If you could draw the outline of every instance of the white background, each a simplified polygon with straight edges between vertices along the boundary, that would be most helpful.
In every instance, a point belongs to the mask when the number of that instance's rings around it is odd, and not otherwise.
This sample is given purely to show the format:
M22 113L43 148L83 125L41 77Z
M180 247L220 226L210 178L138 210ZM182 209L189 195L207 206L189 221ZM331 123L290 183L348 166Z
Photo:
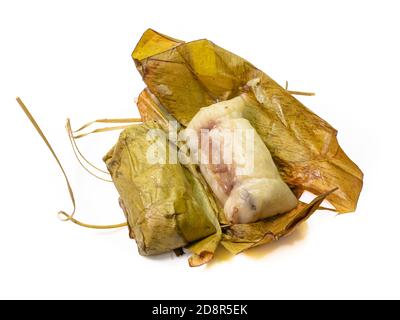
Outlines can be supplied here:
M265 299L290 298L400 298L399 211L399 90L400 58L399 35L399 1L152 1L0 1L0 120L1 153L0 232L0 298L248 298ZM176 258L171 254L156 258L141 257L126 230L112 231L87 230L58 220L55 213L60 209L70 210L71 206L63 179L54 160L16 103L15 96L21 96L53 144L71 178L78 204L77 218L91 223L115 223L123 220L113 185L101 182L88 175L75 161L64 129L65 119L70 116L74 127L96 118L137 116L134 98L144 86L129 54L147 27L183 40L207 38L249 60L281 84L288 79L290 89L316 92L317 96L300 98L305 104L339 130L339 139L343 148L365 173L364 187L356 213L339 216L325 212L318 213L289 238L235 257L220 251L214 263L200 268L188 268L186 257ZM102 165L101 158L117 139L117 133L93 135L79 144L85 154L97 164Z

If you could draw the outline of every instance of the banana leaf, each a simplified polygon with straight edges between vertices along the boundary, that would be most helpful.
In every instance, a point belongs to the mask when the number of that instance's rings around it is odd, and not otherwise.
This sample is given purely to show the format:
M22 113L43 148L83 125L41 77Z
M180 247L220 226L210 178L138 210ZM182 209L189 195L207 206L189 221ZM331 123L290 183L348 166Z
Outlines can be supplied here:
M283 179L288 184L299 192L307 190L317 195L322 195L337 187L337 190L326 197L339 213L354 212L362 188L363 174L356 164L352 162L339 145L336 137L338 132L329 124L311 111L267 75L242 58L204 39L186 43L161 34L149 29L143 35L132 54L135 63L149 91L166 110L185 127L199 109L222 100L227 100L244 93L255 103L245 111L245 116L257 131L270 151Z
M285 214L279 215L259 221L254 223L233 225L225 230L221 244L231 253L236 254L256 246L269 243L289 234L301 223L305 221L318 209L320 205L327 196L335 190L333 190L317 197L308 204L301 202L299 204L296 208Z
M148 162L146 156L151 145L155 153L169 152L170 145L168 140L149 140L148 135L149 129L160 129L159 124L152 122L147 123L130 126L122 132L117 143L107 154L104 158L105 162L120 196L120 202L127 219L130 237L136 240L140 254L145 255L159 254L183 247L201 240L206 245L198 247L195 253L200 257L211 256L219 242L221 237L220 229L213 205L204 189L202 184L190 169L178 163L174 164L168 163L164 164ZM197 263L199 259L195 256Z
M300 224L308 219L319 207L322 202L331 194L336 191L336 188L318 196L308 204L300 201L297 207L289 212L254 223L244 224L229 225L226 219L222 208L214 197L212 192L206 185L204 180L192 164L191 170L194 175L198 174L198 180L202 182L206 191L214 206L220 224L222 228L222 239L221 243L227 250L233 254L237 254L247 249L274 241L289 234ZM143 120L158 123L167 131L169 121L174 119L164 108L153 94L148 89L144 89L138 98L137 105L140 113ZM197 266L208 262L213 258L214 252L220 241L219 234L215 234L187 248L195 254L188 260L191 266ZM291 188L298 199L302 195L303 189L295 187Z
M222 207L214 197L212 192L204 179L197 169L195 165L191 164L185 165L195 178L195 180L201 184L201 188L207 195L208 200L213 209L214 215L210 218L216 227L217 232L202 240L191 244L186 248L193 253L189 260L189 266L199 266L208 262L213 258L215 250L216 250L221 240L222 235L221 233L220 222L225 223L225 216ZM149 90L144 89L137 99L137 104L142 120L146 122L157 123L166 133L168 130L169 121L176 121L162 106L154 95Z
M363 175L360 169L351 161L340 147L336 137L337 131L325 121L304 106L287 91L262 72L245 60L219 47L207 40L200 40L187 43L161 34L149 29L143 35L132 54L133 59L147 87L139 96L137 104L143 120L142 124L130 126L122 132L116 145L105 155L104 160L120 196L120 204L126 217L130 236L135 240L141 255L152 255L186 248L194 254L188 259L191 266L199 266L211 260L218 245L222 244L230 253L236 254L250 248L276 240L290 233L316 211L324 200L328 199L339 213L354 211L362 188ZM155 151L162 153L175 146L166 137L169 121L177 119L184 128L201 107L239 96L250 102L243 113L259 134L270 151L281 175L298 199L306 189L318 196L308 204L300 201L297 207L289 212L253 223L231 225L227 223L221 204L215 198L204 178L195 165L168 162L151 164L146 157L150 144L157 147ZM44 140L63 171L74 206L75 201L67 176L52 148L22 101L18 98L18 102ZM152 129L158 129L165 134L165 143L149 140L148 131ZM79 225L91 228L113 228L126 225L97 226L82 223L61 211L67 219Z

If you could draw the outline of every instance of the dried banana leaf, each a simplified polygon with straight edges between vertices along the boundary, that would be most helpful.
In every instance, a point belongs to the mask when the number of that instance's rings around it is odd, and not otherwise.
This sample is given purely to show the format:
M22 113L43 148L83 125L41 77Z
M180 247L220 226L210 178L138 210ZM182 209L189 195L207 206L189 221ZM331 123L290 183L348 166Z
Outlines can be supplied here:
M245 224L228 225L223 210L215 199L211 202L218 206L217 210L219 222L222 226L223 233L221 244L234 255L248 249L260 245L269 243L289 234L300 224L305 221L318 209L320 205L329 195L333 193L336 189L330 191L317 197L308 204L299 202L298 206L289 212L267 219L255 223ZM148 121L160 122L165 124L167 118L171 121L171 116L163 108L155 96L146 89L139 95L137 103L142 118ZM197 266L206 263L212 259L214 251L220 240L219 235L214 235L193 245L189 249L195 253L189 260L190 266ZM304 190L293 186L292 190L299 199ZM212 192L207 189L210 197L214 198L211 194ZM193 174L199 174L191 167ZM205 183L200 175L199 180Z
M242 224L234 225L224 228L223 238L221 244L231 253L236 254L253 247L271 242L291 233L299 224L307 220L319 207L323 201L333 190L317 197L313 201L308 204L300 202L298 206L290 212L250 224Z
M162 106L155 96L146 88L142 91L138 97L137 102L137 106L140 114L143 121L148 122L154 122L158 124L163 130L167 132L169 128L169 121L177 120L171 116L166 110L164 110Z
M157 123L167 133L169 129L169 121L176 122L178 121L165 109L154 95L146 88L139 94L137 101L137 106L142 119L144 121ZM195 165L187 165L187 166L198 179L203 184L206 191L209 196L210 200L215 208L219 222L223 225L228 224L224 213L223 208L220 203L216 199L212 191L209 187L203 176L198 172Z
M215 199L211 191L203 177L197 170L195 166L188 164L187 168L195 178L195 181L201 184L200 189L207 194L208 205L212 207L213 215L208 218L212 221L216 228L217 232L206 238L191 244L186 248L194 254L189 259L190 266L199 266L208 262L213 258L215 251L221 240L221 230L219 220L225 219L223 209ZM137 104L139 111L143 121L156 123L166 131L168 130L168 121L176 120L161 106L156 97L149 92L146 88L138 97ZM209 209L207 212L211 212Z
M120 195L120 203L126 217L130 236L136 240L141 255L152 255L170 251L181 252L184 246L194 254L188 259L191 266L201 265L211 260L218 245L222 244L226 249L235 254L247 249L276 240L290 233L317 210L324 199L328 199L340 213L354 211L362 188L363 174L338 145L335 129L304 106L289 93L265 74L243 59L219 47L207 40L200 40L187 43L147 29L132 54L135 63L147 86L140 96L137 102L144 124L130 126L122 132L117 143L103 158ZM166 137L169 121L177 119L184 127L201 108L240 95L249 102L244 111L244 117L249 120L269 149L283 178L299 199L305 189L319 195L309 204L301 203L289 212L253 223L229 225L226 220L223 209L210 190L204 178L193 164L184 165L179 163L151 164L146 157L150 145L159 147L158 152L168 154L168 148L175 147ZM18 102L47 145L63 171L74 207L73 214L60 213L68 220L85 227L100 229L123 227L125 223L107 226L99 226L86 224L74 219L75 201L68 179L60 162L46 138L19 97ZM165 136L165 143L148 140L148 129L159 129Z
M147 30L142 37L132 54L133 59L149 90L163 107L183 125L187 125L200 108L245 93L254 101L253 107L246 110L245 115L260 135L270 151L283 179L295 190L307 190L318 195L323 194L334 188L339 187L334 193L328 195L327 198L339 213L355 211L362 185L363 175L360 169L351 161L340 147L336 137L337 131L325 121L312 112L264 73L242 58L219 47L207 40L200 40L187 43L164 36L152 30Z
M104 160L120 195L120 200L127 219L131 238L136 240L141 255L154 255L180 248L199 240L212 236L219 242L221 235L215 212L202 185L189 169L179 164L152 164L146 159L146 154L150 145L155 146L155 152L165 152L165 146L170 147L169 143L164 143L158 139L154 141L147 139L148 129L157 129L161 127L153 122L130 126L122 132L117 143L105 156ZM213 249L210 244L212 240L207 246L207 251L213 253ZM203 250L199 250L197 254L202 254Z

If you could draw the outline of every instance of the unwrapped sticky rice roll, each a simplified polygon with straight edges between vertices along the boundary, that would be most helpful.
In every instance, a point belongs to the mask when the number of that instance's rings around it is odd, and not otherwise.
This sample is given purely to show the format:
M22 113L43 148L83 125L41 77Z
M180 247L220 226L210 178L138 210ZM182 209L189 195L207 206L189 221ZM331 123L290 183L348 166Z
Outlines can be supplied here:
M268 149L248 120L243 117L243 109L246 105L246 101L241 95L230 100L217 103L207 107L201 108L188 125L185 131L185 136L192 154L198 155L200 170L215 195L224 207L225 216L231 224L248 223L289 211L297 206L297 199L289 188L281 178Z

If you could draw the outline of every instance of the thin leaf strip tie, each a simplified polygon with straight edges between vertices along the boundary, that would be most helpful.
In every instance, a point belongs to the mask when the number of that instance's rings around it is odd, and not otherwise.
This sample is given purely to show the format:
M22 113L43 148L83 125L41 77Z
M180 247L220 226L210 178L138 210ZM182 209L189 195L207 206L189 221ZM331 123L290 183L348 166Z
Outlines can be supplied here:
M82 138L91 134L98 133L106 132L110 131L126 129L128 127L132 125L121 125L123 126L106 127L98 128L88 132L79 134L73 134L73 138L76 139Z
M21 108L32 124L48 148L56 161L62 172L66 182L68 190L73 206L73 210L71 214L69 214L63 211L59 211L58 216L61 217L65 217L61 220L66 221L70 221L80 226L88 228L97 229L110 229L123 227L128 226L126 222L118 224L112 225L94 225L88 224L81 222L74 218L76 210L76 203L73 191L70 182L66 173L60 161L51 145L43 132L36 121L31 114L26 106L21 99L17 96L16 100Z
M315 93L311 92L294 91L288 90L287 90L288 93L292 95L296 95L309 96L315 96Z
M118 224L110 225L97 225L87 224L79 221L69 215L63 211L59 211L58 213L58 217L59 217L61 221L70 221L79 226L92 229L113 229L117 228L126 227L127 225L127 223L126 222Z
M72 147L72 149L76 158L79 163L88 173L97 178L104 181L108 182L112 182L112 180L101 177L91 171L83 162L84 162L91 167L96 170L103 174L109 175L110 174L106 171L101 169L94 165L84 156L80 150L72 133L70 121L70 119L67 119L66 128L68 135L68 137Z
M76 133L96 123L133 123L140 122L143 120L140 118L116 118L114 119L100 119L92 121L89 122L85 124L78 129L72 132L75 133Z
M286 81L285 85L285 89L289 94L294 95L312 96L315 96L315 93L311 92L296 91L288 90L288 81Z
M78 135L74 135L74 133L78 132L90 126L91 124L103 122L110 123L134 123L142 120L139 118L122 118L120 119L107 119L95 120L88 123L84 125L79 129L75 131L72 130L71 125L70 119L67 119L66 127L68 135L74 154L76 158L80 164L88 173L97 178L103 181L108 182L114 182L110 179L104 178L92 172L83 162L84 162L88 165L102 174L106 174L109 178L110 175L109 172L101 169L94 165L83 155L78 146L75 140L89 135L93 133L105 132L115 130L119 130L127 128L129 125L110 127L99 128L86 133L83 133Z

